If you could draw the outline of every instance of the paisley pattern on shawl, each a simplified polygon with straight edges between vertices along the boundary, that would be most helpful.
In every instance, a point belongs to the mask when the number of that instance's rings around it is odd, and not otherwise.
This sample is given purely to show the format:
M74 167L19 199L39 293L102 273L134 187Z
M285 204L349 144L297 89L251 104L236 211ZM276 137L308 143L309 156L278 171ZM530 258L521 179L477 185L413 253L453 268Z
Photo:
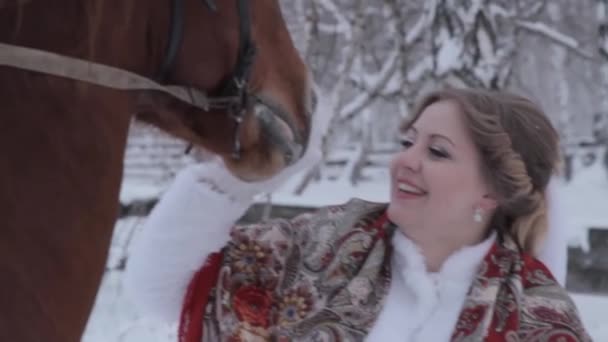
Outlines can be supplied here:
M212 294L205 316L205 341L362 341L370 329L382 305L381 300L385 297L390 280L387 258L386 230L391 227L384 214L386 205L354 200L345 205L325 208L313 214L305 214L291 221L275 220L268 223L236 228L233 232L232 239L223 252L224 257L217 285Z
M544 264L532 257L519 251L514 242L507 238L501 243L496 243L484 259L468 294L451 341L533 341L564 342L591 341L584 328L575 305L565 290L558 284Z
M290 221L276 220L267 223L234 228L232 239L217 259L217 267L205 268L195 277L185 306L180 333L180 342L251 341L363 341L378 317L390 285L391 237L395 228L386 218L386 205L355 200L344 205L324 208L312 214L305 214ZM494 245L481 263L453 332L451 341L591 341L584 329L574 304L541 262L520 252L512 241L506 240ZM200 321L187 310L194 310L192 303L202 303ZM213 290L198 290L197 282L206 283L212 280Z

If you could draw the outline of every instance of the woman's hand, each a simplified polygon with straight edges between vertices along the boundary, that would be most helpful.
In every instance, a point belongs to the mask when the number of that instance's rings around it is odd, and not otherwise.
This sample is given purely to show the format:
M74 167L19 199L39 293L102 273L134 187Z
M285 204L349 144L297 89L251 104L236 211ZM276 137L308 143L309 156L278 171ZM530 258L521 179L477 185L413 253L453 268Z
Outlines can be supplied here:
M325 134L330 117L327 112L321 114L318 110L313 116L307 148L303 156L295 163L269 179L262 181L250 182L244 181L231 174L219 157L211 157L205 156L205 162L189 166L182 172L189 172L196 180L200 184L208 186L215 192L229 196L233 201L251 201L256 194L273 192L277 189L292 176L302 171L309 169L317 164L321 159L322 154L321 150L322 140ZM200 155L200 152L194 151Z

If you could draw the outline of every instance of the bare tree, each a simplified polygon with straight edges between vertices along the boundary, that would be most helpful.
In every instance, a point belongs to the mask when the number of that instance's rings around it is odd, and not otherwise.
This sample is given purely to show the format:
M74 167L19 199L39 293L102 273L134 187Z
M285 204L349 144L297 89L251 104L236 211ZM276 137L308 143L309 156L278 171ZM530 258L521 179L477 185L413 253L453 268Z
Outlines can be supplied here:
M326 146L329 152L336 146L352 145L357 165L364 165L365 154L395 139L399 120L408 115L412 105L421 93L445 84L452 84L499 89L506 88L524 92L542 103L567 140L589 129L592 113L606 96L599 94L599 82L608 78L595 72L599 66L593 32L600 32L600 52L606 55L606 33L605 16L597 19L605 24L595 26L595 9L606 7L606 0L582 0L574 3L567 0L416 0L297 0L288 5L289 21L301 27L293 31L310 66L321 93L329 104L321 109L333 115ZM356 166L351 172L358 173ZM349 179L357 179L350 174Z

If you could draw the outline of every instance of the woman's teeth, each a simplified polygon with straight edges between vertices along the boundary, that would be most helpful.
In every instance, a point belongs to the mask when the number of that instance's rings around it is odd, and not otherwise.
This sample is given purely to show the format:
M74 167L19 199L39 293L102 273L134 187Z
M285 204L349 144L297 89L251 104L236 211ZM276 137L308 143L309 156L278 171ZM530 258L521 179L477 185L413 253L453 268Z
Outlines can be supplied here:
M423 195L424 193L424 192L406 183L398 183L398 189L405 192L419 195Z

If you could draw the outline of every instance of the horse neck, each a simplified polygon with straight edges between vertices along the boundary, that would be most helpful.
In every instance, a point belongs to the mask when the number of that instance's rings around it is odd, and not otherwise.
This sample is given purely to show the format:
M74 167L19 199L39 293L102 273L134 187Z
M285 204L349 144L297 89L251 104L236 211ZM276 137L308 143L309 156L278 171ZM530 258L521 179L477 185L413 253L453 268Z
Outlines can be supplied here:
M57 0L52 2L35 0L30 0L19 6L0 7L0 41L26 46L114 66L149 76L153 74L161 61L169 23L169 3L164 8L157 5L158 1L144 0Z
M0 215L3 219L0 230L0 273L3 279L0 283L0 341L79 341L94 301L103 272L117 211L125 144L130 120L131 98L123 93L53 77L47 77L9 68L0 68L0 102L2 106L0 122ZM117 24L112 27L109 12L112 7L125 11L114 15L114 21L120 23L122 13L126 21L127 1L94 1L68 0L48 2L35 0L19 9L0 9L0 40L110 64L136 71L145 71L149 67L136 61L145 59L145 46L139 47L131 35L139 34L140 40L145 41L145 23L133 23L126 29ZM84 18L82 11L92 5L99 6L99 17Z

